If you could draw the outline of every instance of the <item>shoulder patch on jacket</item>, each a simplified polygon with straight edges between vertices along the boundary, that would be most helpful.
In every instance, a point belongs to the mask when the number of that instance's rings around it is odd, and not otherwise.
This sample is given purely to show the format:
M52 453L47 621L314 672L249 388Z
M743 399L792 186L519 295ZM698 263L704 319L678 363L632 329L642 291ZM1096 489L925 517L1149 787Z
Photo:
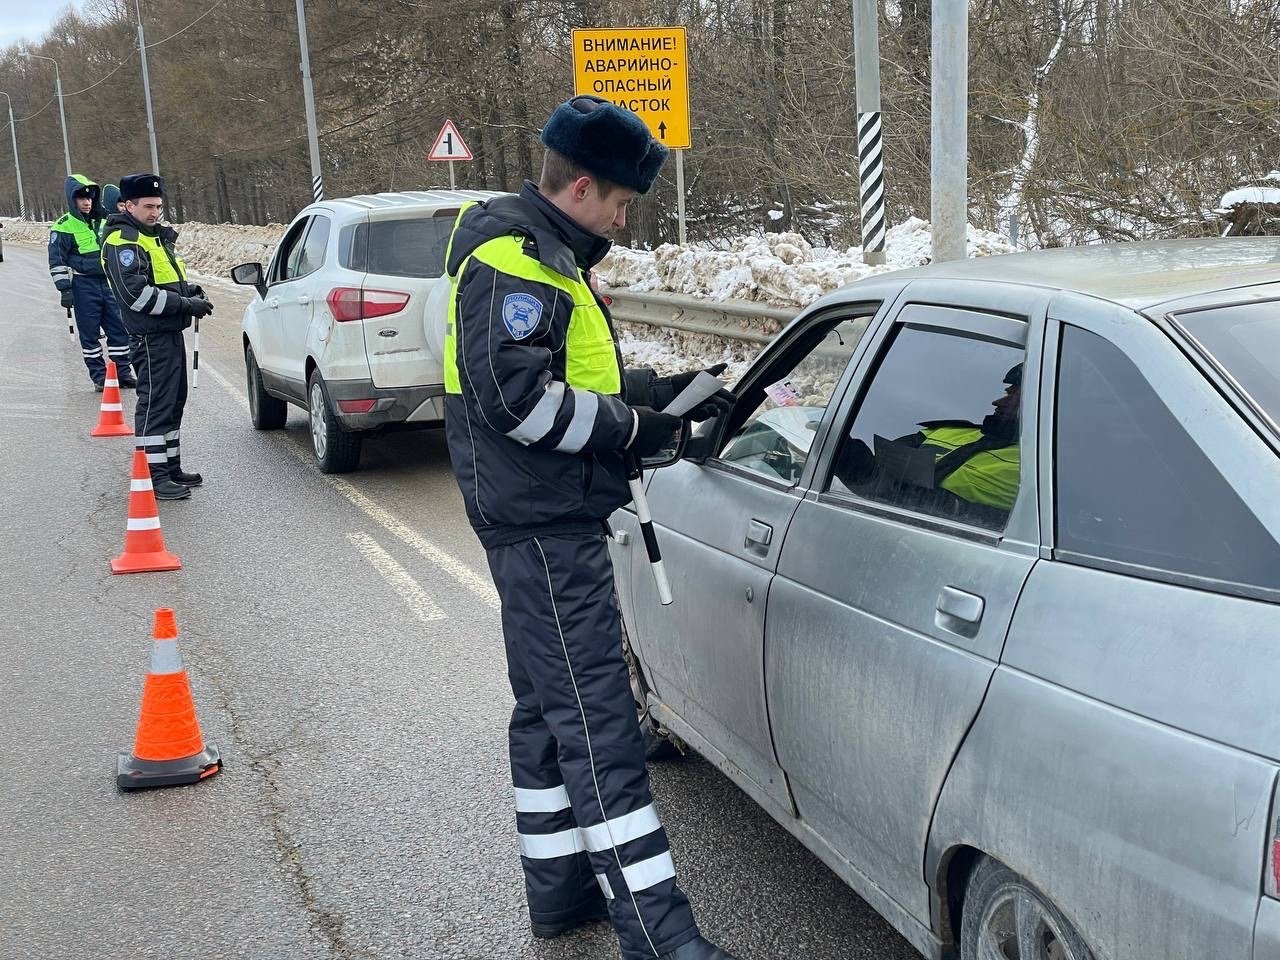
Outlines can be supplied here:
M118 258L119 262L122 267L127 268L131 267L135 261L135 251L130 247L124 247L119 251Z
M522 340L531 334L537 326L543 313L543 304L533 296L523 293L511 293L504 298L502 312L504 324L515 339Z

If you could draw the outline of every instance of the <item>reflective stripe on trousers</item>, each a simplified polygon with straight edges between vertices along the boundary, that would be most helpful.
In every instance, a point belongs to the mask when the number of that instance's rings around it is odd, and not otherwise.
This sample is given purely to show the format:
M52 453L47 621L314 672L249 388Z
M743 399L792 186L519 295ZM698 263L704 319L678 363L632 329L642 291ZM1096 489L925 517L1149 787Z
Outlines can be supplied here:
M651 798L638 719L621 650L620 620L613 594L612 569L603 535L544 536L488 550L490 567L501 598L509 677L517 701L508 730L518 832L531 918L548 923L567 917L605 897L625 960L652 960L698 934L687 899L678 886L666 835Z

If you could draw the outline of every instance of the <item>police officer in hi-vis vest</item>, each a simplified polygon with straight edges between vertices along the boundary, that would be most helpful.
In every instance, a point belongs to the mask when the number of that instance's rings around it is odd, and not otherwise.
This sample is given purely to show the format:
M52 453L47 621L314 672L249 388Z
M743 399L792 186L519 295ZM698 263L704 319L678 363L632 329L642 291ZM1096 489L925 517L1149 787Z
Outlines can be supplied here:
M623 370L605 303L592 291L589 273L612 245L605 235L624 226L628 202L651 186L668 153L635 114L595 97L579 97L557 107L541 133L547 152L539 185L527 182L520 193L464 207L454 227L445 266L452 283L445 351L446 437L470 522L484 546L500 597L509 677L517 701L508 731L517 825L533 935L552 939L593 920L611 919L626 960L733 960L699 935L650 793L641 734L625 661L603 520L629 501L624 457L653 455L667 444L681 420L656 412L698 374L659 378L650 370ZM687 416L700 421L727 408L733 397L723 390Z
M186 357L183 333L193 319L211 314L214 308L199 286L187 283L184 262L175 254L176 230L159 224L163 211L163 180L156 174L139 174L122 177L119 194L125 205L124 212L111 215L102 245L102 264L131 339L133 365L137 374L136 442L146 453L156 498L174 500L190 497L190 488L202 484L201 474L182 471L180 448L181 421L187 394Z
M84 361L96 389L103 391L105 378L105 364L101 336L106 333L108 355L116 364L120 387L135 387L135 381L130 368L130 344L113 297L103 273L100 258L100 238L107 213L99 207L99 186L84 175L75 174L65 179L68 212L53 224L49 240L48 259L51 276L60 295L63 308L73 308Z

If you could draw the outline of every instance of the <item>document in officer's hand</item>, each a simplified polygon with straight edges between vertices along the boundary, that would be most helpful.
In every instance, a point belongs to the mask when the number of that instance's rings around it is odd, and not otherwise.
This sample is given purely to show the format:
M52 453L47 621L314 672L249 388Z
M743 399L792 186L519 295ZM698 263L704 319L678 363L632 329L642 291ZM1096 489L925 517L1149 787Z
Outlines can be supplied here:
M719 379L706 371L703 371L660 412L673 416L683 416L722 389L724 385Z

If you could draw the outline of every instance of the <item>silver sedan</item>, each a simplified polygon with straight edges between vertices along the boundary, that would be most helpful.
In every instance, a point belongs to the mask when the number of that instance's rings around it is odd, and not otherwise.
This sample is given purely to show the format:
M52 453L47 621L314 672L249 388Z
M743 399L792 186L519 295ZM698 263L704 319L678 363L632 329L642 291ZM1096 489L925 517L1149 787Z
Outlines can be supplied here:
M1053 250L934 266L861 281L813 305L769 346L737 386L735 410L698 431L680 462L652 473L647 493L677 601L659 604L633 513L617 513L612 548L638 695L653 732L693 748L720 768L876 908L925 956L966 960L1244 960L1280 957L1280 844L1275 797L1280 748L1280 239L1220 239Z

